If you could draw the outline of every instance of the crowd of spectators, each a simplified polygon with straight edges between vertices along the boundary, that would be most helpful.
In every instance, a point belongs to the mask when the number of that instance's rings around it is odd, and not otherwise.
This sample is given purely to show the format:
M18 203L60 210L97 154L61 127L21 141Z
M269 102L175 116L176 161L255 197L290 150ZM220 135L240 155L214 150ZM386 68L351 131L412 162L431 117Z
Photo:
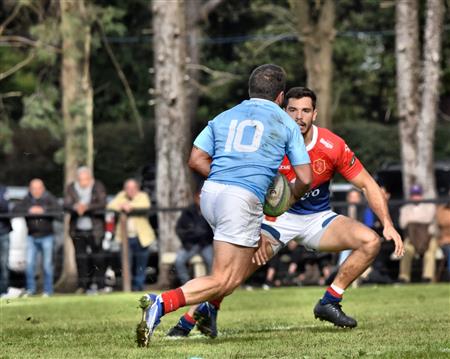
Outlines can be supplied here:
M111 262L108 255L108 234L112 235L118 249L125 237L128 243L128 259L132 291L141 291L145 289L148 270L149 249L157 243L157 236L149 221L150 196L140 188L140 184L135 178L124 181L123 189L107 204L107 193L103 184L95 178L88 167L80 167L77 171L75 180L66 187L62 204L46 188L42 180L37 178L30 181L27 195L17 203L9 203L5 196L5 186L0 186L0 257L0 294L4 295L8 292L9 279L8 260L11 226L10 219L16 216L25 218L27 228L25 288L20 295L27 296L39 293L47 297L54 293L55 273L54 269L55 241L54 220L61 217L62 210L69 216L69 234L74 247L78 276L77 293L91 294L106 291L105 274ZM398 228L403 235L406 251L403 259L392 258L392 243L384 241L379 254L370 267L355 284L372 283L408 283L412 281L430 282L450 279L450 202L442 205L424 202L422 188L418 185L413 185L410 190L410 202L399 208ZM331 282L338 267L351 252L347 251L337 254L310 252L293 240L260 271L264 290L280 286L324 285ZM199 203L200 186L193 196L193 203L182 211L176 225L176 232L181 244L173 264L179 282L184 283L194 276L193 258L201 259L207 273L211 270L213 253L213 232L201 214ZM366 224L381 236L382 228L374 213L365 205L361 193L352 189L347 194L346 203L341 212ZM116 223L115 231L105 232L105 214L113 211L116 221L120 213L125 214L124 229ZM384 189L385 196L389 200L389 193ZM39 264L42 268L36 271Z

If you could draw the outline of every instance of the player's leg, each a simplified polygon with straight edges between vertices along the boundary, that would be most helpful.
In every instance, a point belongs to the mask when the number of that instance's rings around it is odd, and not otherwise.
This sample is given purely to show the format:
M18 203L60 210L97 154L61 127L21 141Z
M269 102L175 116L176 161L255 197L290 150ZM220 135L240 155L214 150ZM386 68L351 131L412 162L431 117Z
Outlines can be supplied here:
M225 297L219 297L212 300L207 301L200 304L191 306L185 314L181 316L176 325L169 330L168 336L175 337L184 337L188 335L195 325L197 325L198 330L203 334L214 339L217 335L217 316L222 301ZM274 251L278 251L281 246L280 242L273 241L263 234L264 240L263 242L266 247L266 251L271 259L274 255ZM252 262L248 268L246 279L252 275L260 266L257 264Z
M355 327L358 323L352 318L347 316L341 309L339 303L346 288L367 269L375 258L379 250L381 241L376 233L364 225L353 219L343 216L338 216L329 224L320 239L318 247L319 251L336 252L352 248L352 252L340 267L334 281L326 291L323 297L317 304L314 310L315 317L330 321L338 326L345 327Z
M214 230L214 261L211 274L207 276L193 279L179 288L165 292L158 296L151 294L144 296L141 301L141 307L143 311L143 317L137 328L137 340L139 346L147 346L151 335L158 324L162 316L188 304L195 304L227 295L232 293L235 288L241 284L246 277L247 271L258 243L262 218L262 205L258 198L251 192L235 186L229 186L207 181L202 190L201 205L202 213Z
M195 304L231 294L246 278L246 271L242 269L250 265L255 248L238 246L234 244L220 241L215 241L214 246L214 262L211 275L192 279L182 286L176 289L167 291L158 296L154 294L148 294L141 298L141 307L143 310L143 317L137 328L137 341L139 346L148 346L150 337L156 327L160 322L162 316L178 309L186 305Z
M174 326L168 331L167 336L172 337L185 337L189 335L191 331L196 325L196 321L194 318L194 314L197 309L201 304L197 305L193 305L189 307L188 311L181 316L175 326Z

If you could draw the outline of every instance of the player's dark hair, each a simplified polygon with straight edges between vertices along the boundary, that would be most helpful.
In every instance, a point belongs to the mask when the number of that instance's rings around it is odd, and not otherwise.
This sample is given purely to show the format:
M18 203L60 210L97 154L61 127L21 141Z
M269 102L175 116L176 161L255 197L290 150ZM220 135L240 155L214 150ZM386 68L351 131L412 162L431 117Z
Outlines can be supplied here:
M285 90L286 76L284 69L279 66L272 64L265 64L254 69L249 78L249 94L250 98L260 98L274 101L280 93Z
M317 102L316 94L311 89L304 87L292 87L285 95L285 96L282 108L286 108L290 98L298 99L306 97L312 98L311 99L314 110L316 107L316 100Z

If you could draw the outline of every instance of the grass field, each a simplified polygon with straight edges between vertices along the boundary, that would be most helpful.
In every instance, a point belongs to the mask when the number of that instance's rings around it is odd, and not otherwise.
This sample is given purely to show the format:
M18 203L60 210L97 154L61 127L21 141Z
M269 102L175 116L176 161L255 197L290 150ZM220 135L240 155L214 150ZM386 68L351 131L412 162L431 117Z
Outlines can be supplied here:
M149 348L137 348L134 342L134 329L140 316L137 307L138 294L114 294L95 296L57 296L50 298L22 298L1 302L1 331L0 358L239 358L428 358L450 358L450 286L442 284L377 287L364 287L347 291L343 310L359 319L359 327L352 330L337 329L328 323L315 320L312 314L314 304L323 292L323 288L289 288L266 291L259 290L249 291L239 290L224 302L219 317L219 337L213 340L205 338L195 331L186 339L171 340L165 337L165 332L175 323L182 311L167 315L155 333Z

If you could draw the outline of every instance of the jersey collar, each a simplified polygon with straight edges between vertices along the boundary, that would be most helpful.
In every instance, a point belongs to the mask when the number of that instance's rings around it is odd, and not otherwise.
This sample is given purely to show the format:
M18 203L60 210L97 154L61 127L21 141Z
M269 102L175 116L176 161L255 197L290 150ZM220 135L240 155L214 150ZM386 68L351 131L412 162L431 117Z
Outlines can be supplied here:
M318 130L317 126L313 125L312 127L313 133L312 139L310 143L306 146L306 150L309 151L314 147L317 141L318 135Z

